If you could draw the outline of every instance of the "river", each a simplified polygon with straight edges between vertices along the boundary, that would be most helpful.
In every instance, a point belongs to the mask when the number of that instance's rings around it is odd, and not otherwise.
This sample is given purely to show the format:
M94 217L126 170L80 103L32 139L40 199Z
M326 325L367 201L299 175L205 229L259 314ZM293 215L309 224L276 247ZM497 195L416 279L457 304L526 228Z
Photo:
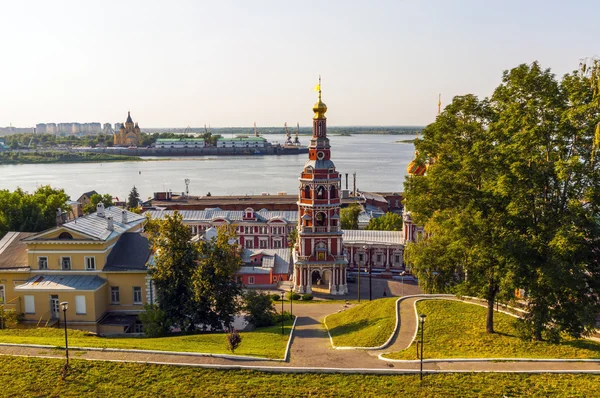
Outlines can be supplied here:
M38 185L50 185L56 188L63 188L72 199L77 199L83 192L94 190L100 193L111 193L114 197L125 198L135 184L143 200L150 197L153 192L169 190L176 192L185 192L185 178L190 179L189 195L205 195L209 192L214 195L235 195L285 192L295 194L298 188L298 177L309 154L279 156L225 156L185 157L129 162L46 164L0 165L0 189L15 190L18 186L27 191L34 191ZM407 166L414 156L414 145L394 142L412 137L400 135L364 135L344 136L334 135L329 137L332 148L332 159L342 176L342 189L345 183L344 173L349 173L349 188L352 189L352 173L357 172L357 188L366 191L403 191L403 182ZM309 136L301 136L301 144L308 145ZM273 141L280 137L266 135L267 140Z

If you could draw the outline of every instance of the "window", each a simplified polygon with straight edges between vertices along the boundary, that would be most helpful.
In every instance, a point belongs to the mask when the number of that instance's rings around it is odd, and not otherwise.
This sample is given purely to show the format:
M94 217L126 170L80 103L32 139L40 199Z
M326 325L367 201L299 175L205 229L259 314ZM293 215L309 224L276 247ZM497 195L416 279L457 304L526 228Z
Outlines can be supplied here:
M395 255L395 263L400 263L400 255Z
M273 242L274 248L282 248L282 241L280 240L274 240Z
M71 258L69 257L61 257L61 264L62 270L71 270Z
M85 265L86 270L95 270L96 268L95 261L95 257L84 257Z
M254 284L255 282L253 275L252 277L251 275L248 279L248 283L250 284Z
M377 254L376 258L378 259L376 260L379 264L382 260L382 258L381 254Z
M86 300L85 296L81 295L77 295L79 296L75 296L76 312L77 315L85 315L86 313Z
M6 302L5 291L5 287L4 285L0 285L0 304L4 304Z
M249 249L253 248L253 241L251 240L245 240L245 247Z
M25 309L25 313L28 314L35 314L35 307L34 296L30 295L25 295L24 297Z
M38 257L38 269L43 270L47 270L48 268L48 257Z
M133 304L142 304L142 291L141 287L133 287Z
M364 257L363 254L359 254L358 256L359 262L363 262L364 260L363 261Z
M58 237L58 239L67 239L72 240L73 238L73 237L70 233L66 232L62 232Z
M273 282L277 282L278 279L277 276L274 276L273 278Z
M119 287L117 287L111 286L111 304L119 304L120 302L120 296Z
M134 325L133 332L134 333L143 333L143 324L141 323L136 322Z
M267 240L263 239L262 238L259 242L259 246L262 250L263 249L267 248Z

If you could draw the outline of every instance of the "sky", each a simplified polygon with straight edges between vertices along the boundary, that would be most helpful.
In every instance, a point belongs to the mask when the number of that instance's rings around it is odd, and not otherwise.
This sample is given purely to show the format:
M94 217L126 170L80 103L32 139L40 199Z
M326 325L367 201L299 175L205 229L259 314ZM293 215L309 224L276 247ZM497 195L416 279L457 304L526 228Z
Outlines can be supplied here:
M45 122L124 122L129 110L141 127L251 126L255 121L258 126L310 125L318 75L322 76L323 101L328 105L328 123L335 126L426 125L435 119L439 92L444 106L453 96L471 93L485 98L500 84L503 70L536 60L559 76L576 69L581 58L599 56L598 1L520 0L385 1L381 0L223 1L180 0L168 1L43 1L2 1L0 9L0 126L26 127Z

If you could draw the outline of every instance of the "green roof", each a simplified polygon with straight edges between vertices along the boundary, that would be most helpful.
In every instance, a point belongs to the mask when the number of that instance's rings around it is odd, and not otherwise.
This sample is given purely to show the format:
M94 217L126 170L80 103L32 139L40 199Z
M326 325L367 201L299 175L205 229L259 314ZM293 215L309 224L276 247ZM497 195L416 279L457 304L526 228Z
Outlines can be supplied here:
M266 139L262 137L257 137L251 136L253 137L242 137L228 138L224 138L222 137L217 140L219 141L245 141L258 142L262 142L266 141Z
M205 141L204 139L200 138L173 138L171 139L157 139L156 143L162 143L181 142L202 143L206 142Z

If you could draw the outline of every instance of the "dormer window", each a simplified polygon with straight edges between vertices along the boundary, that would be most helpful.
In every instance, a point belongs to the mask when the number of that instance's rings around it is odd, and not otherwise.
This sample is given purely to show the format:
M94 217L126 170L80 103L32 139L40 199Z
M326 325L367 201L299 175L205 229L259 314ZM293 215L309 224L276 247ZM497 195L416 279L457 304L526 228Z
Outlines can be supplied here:
M313 168L311 166L307 166L309 167L306 167L305 172L308 174L313 174Z

